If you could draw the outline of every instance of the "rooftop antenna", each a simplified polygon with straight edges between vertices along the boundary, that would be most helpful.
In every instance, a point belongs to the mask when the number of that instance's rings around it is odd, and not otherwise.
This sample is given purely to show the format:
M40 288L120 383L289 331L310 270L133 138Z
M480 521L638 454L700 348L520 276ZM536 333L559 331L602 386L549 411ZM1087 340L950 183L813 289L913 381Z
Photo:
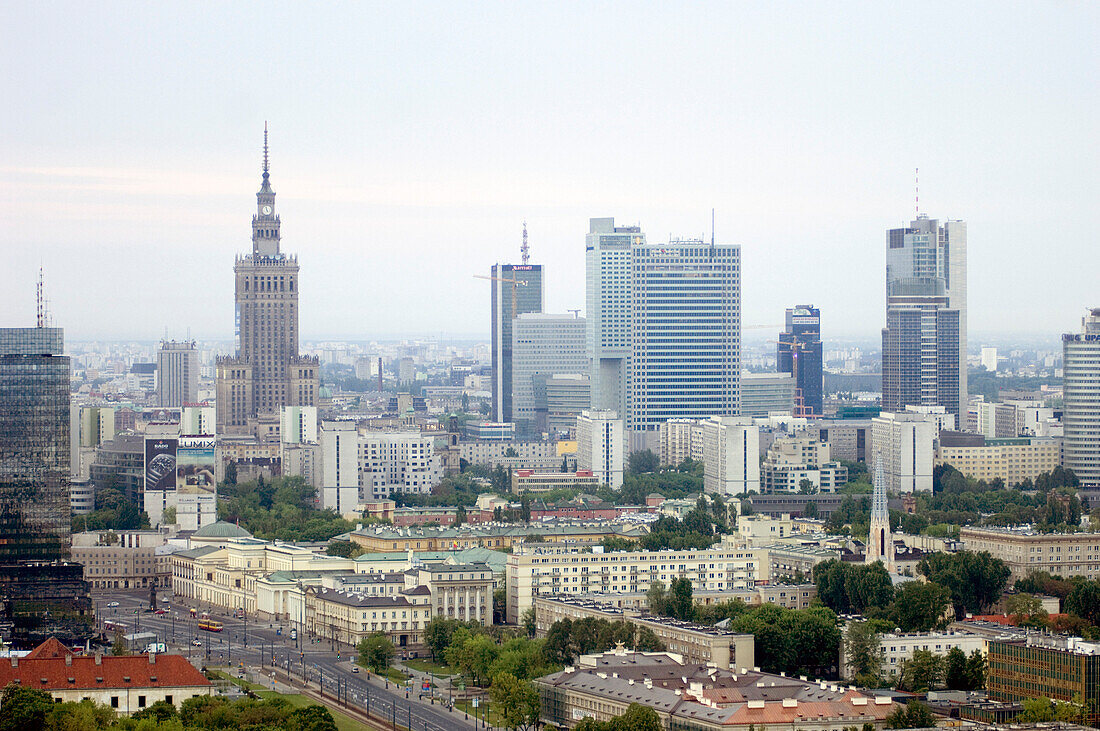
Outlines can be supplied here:
M38 329L47 327L47 307L44 294L44 274L43 267L40 265L36 291L36 304L37 316L36 320Z
M716 209L712 208L712 221L711 244L712 249L715 245L715 210Z
M268 145L268 125L265 119L264 138L263 161L263 172L265 177L267 177L269 170Z
M915 169L915 209L917 217L919 217L919 167Z
M529 255L528 236L526 222L524 219L523 225L523 229L521 251L522 264L526 266L529 262Z

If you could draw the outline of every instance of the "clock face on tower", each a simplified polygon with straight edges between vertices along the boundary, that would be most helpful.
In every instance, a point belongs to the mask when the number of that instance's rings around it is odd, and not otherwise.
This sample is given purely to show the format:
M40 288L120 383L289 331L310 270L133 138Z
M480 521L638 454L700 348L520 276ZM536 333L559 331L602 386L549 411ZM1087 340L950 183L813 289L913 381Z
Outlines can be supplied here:
M262 208L262 213L265 215L271 215L273 208L269 205L264 205Z

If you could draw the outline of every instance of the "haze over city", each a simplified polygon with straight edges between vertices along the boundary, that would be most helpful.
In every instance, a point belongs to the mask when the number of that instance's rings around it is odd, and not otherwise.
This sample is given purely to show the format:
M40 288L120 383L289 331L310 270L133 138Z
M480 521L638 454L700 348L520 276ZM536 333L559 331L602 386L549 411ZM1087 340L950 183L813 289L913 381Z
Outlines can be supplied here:
M1056 333L1074 328L1095 290L1093 202L1097 199L1097 7L1093 4L956 3L584 5L441 4L315 7L306 18L292 4L138 6L39 3L7 5L1 10L5 156L0 168L0 213L7 257L0 302L10 325L33 322L36 269L45 268L54 319L70 339L183 337L232 337L232 258L248 249L264 121L271 126L272 180L283 222L283 247L303 262L302 337L487 336L489 283L473 279L495 262L518 261L522 222L527 220L533 261L546 266L546 311L584 308L584 234L593 215L641 226L651 241L710 234L710 208L716 208L716 238L743 246L743 324L773 326L795 299L823 309L823 334L875 337L883 324L885 231L914 217L915 168L920 167L920 212L969 223L970 332Z

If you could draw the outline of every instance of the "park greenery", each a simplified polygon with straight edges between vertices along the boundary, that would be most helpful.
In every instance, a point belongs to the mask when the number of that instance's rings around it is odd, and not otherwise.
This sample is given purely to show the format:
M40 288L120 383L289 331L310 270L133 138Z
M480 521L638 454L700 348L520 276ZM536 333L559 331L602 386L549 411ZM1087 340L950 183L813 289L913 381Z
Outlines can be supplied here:
M73 517L73 529L89 531L112 530L116 531L127 530L146 529L150 528L149 516L136 504L127 497L126 493L116 487L118 478L114 478L97 487L95 497L95 508L90 514Z
M266 540L305 541L325 541L355 528L355 524L342 518L331 510L320 510L315 507L316 489L300 477L278 477L268 480L261 477L252 482L231 485L223 483L219 489L218 514L221 520L237 522L254 536Z
M664 727L657 713L652 708L636 703L631 703L623 714L606 721L598 721L590 717L584 718L574 727L574 731L662 731Z
M12 684L6 687L0 700L0 731L98 731L117 728L122 731L202 731L233 728L242 731L336 731L337 727L330 711L321 705L296 706L281 697L230 700L216 696L198 696L184 700L178 710L173 704L160 701L127 717L118 716L111 708L90 701L57 703L48 692Z

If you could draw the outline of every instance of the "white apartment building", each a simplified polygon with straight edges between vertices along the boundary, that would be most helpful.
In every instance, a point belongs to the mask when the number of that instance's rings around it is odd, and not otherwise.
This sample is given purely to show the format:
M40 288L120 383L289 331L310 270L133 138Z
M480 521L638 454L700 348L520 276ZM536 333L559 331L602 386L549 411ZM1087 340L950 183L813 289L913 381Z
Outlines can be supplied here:
M715 417L703 420L699 428L702 434L705 491L725 495L737 495L760 491L759 429L750 417Z
M980 401L973 401L969 407L969 430L983 435L988 439L1011 438L1016 437L1018 433L1018 416L1016 407L1012 404Z
M963 474L973 478L988 481L1001 478L1007 486L1017 485L1028 479L1033 480L1041 473L1051 471L1061 464L1061 440L1053 438L1019 438L1021 439L991 440L983 446L937 446L935 464L949 464Z
M938 433L938 421L935 415L907 412L883 412L872 420L872 447L868 466L874 469L881 459L887 492L904 493L932 490L932 476L934 457L934 446Z
M558 443L550 441L526 441L516 440L496 441L464 440L459 442L459 457L472 464L479 464L493 468L499 464L507 468L523 468L537 470L551 470L560 468L562 457L558 450ZM512 449L517 456L513 457L506 456Z
M746 589L754 586L764 555L761 550L730 547L680 551L627 551L604 553L583 553L584 547L573 544L549 543L524 543L515 545L506 562L507 618L509 623L516 623L533 602L535 596L635 593L644 592L657 580L668 586L673 579L689 578L695 592Z
M761 468L761 485L764 493L800 492L802 480L808 480L819 492L832 493L848 482L847 468L831 459L830 443L818 440L816 431L776 438L768 450Z
M938 656L946 656L951 649L958 648L968 656L975 651L985 653L985 639L979 635L963 632L947 631L943 632L888 633L880 635L880 649L882 658L880 672L883 677L899 674L903 662L911 659L915 650L926 650ZM853 678L854 673L844 652L845 642L841 641L841 660L842 676L847 679ZM845 639L850 624L843 628Z
M631 317L629 404L627 415L631 449L656 449L658 426L672 418L704 418L740 415L741 308L740 246L688 239L667 242L634 244L631 251L630 307Z
M625 458L623 421L614 411L604 410L585 410L577 419L576 431L578 468L582 470L591 470L601 483L609 485L614 488L620 488L623 482L623 470Z
M280 440L285 444L307 444L318 443L318 429L317 406L283 406L281 410L280 427Z
M397 432L365 432L359 436L359 483L364 499L376 499L388 496L393 492L426 494L443 478L442 462L434 452L434 440L432 436L418 431L401 431Z
M325 421L322 425L319 435L321 498L322 508L335 510L340 515L355 513L360 501L359 446L359 433L355 421Z
M702 434L699 428L699 421L694 419L670 419L659 426L658 431L659 456L661 464L670 465L678 465L688 458L702 462L703 457Z
M1084 486L1100 487L1100 308L1092 308L1082 322L1084 332L1063 334L1063 427L1064 467L1074 471Z

